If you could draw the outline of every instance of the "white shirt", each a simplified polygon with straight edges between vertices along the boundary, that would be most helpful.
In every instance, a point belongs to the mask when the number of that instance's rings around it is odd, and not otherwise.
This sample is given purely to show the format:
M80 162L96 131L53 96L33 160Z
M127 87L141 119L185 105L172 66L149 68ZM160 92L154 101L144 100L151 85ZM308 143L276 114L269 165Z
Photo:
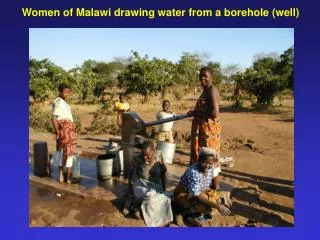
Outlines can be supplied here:
M167 113L163 111L159 111L156 116L157 120L159 120L169 118L176 116L176 114L174 113ZM159 126L159 131L172 131L172 128L174 123L173 121L171 122L164 123L160 125Z
M73 122L73 118L70 106L61 98L59 97L55 99L53 105L53 115L57 116L57 120L68 120L72 122Z

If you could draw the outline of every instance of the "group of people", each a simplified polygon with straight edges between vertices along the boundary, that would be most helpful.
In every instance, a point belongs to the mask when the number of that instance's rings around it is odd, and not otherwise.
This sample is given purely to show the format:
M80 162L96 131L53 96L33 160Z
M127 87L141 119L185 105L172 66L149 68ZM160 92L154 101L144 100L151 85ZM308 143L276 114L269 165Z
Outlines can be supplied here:
M132 212L136 213L137 209L141 209L145 221L147 226L164 226L173 221L173 215L172 206L174 206L174 212L178 213L176 221L179 221L180 217L189 219L197 224L202 219L212 217L214 211L218 211L223 214L230 214L229 205L225 201L221 203L221 197L218 177L220 170L219 158L220 150L220 141L221 127L218 119L219 111L219 94L217 89L212 85L213 77L213 73L210 68L205 67L200 70L199 79L203 91L193 110L188 112L189 117L193 117L191 131L191 145L190 164L182 176L179 183L176 187L174 193L173 200L166 191L166 168L161 156L156 149L155 143L151 141L147 141L142 144L141 153L134 158L129 180L129 188L134 198L127 207ZM54 102L52 121L57 137L57 150L63 150L63 160L60 165L60 181L64 181L62 169L64 165L67 169L67 182L71 182L72 157L75 149L75 128L70 108L66 101L71 92L67 85L61 84L59 87L59 97ZM172 127L172 122L160 125L158 140L173 142ZM123 112L129 111L129 105L124 99L124 95L120 95L119 102L116 103L115 109L118 113L118 124L121 125L121 117ZM162 106L162 110L156 114L156 118L161 119L176 116L170 110L170 101L164 100Z
M218 175L221 170L219 164L219 156L216 150L206 147L201 147L197 154L199 158L190 164L180 179L179 183L175 188L173 198L166 191L166 175L167 169L161 157L161 153L157 154L154 142L147 140L142 145L141 153L135 157L130 175L129 184L129 188L134 197L126 202L125 207L129 212L139 218L140 208L144 219L147 226L165 226L174 220L174 211L176 218L176 223L183 226L183 219L187 219L189 223L197 226L201 225L202 219L211 219L216 212L220 212L223 216L230 214L228 201L222 201L223 196L220 190Z
M182 220L187 219L192 224L197 225L201 225L201 221L211 218L217 211L224 215L230 214L230 210L231 202L225 198L220 190L219 181L220 164L219 160L221 127L218 119L219 109L219 93L212 83L213 74L210 68L205 67L200 70L199 79L203 91L195 106L194 110L187 112L192 119L190 164L180 179L179 183L175 188L172 199L168 194L165 186L166 167L161 157L156 154L155 144L147 140L142 147L141 154L134 161L130 182L130 188L134 196L135 202L129 206L132 212L137 212L136 206L140 206L145 221L148 226L164 226L173 220L173 212L175 212L177 225L182 225ZM160 126L158 140L173 142L172 131L172 123ZM163 110L157 114L157 119L169 118L176 115L170 111L170 101L163 101Z

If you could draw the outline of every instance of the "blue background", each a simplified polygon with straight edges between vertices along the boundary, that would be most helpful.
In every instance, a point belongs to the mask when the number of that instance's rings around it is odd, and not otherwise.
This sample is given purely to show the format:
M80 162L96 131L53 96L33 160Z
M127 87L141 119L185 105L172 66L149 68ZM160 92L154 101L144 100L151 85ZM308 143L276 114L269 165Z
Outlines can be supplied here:
M0 17L1 31L0 43L1 55L1 92L0 97L2 105L1 120L1 171L0 217L1 239L60 239L75 238L79 240L84 239L102 238L107 239L139 239L143 238L162 239L174 238L183 239L201 238L208 237L212 239L289 239L293 240L300 239L316 238L319 227L318 220L319 211L318 202L319 137L320 109L318 104L319 80L318 67L319 61L319 13L311 0L190 0L120 0L116 1L108 0L23 0L2 2ZM28 27L189 27L295 27L295 33L295 211L295 228L208 228L204 229L194 228L159 228L155 229L137 228L29 228L28 207L28 104ZM235 8L259 7L272 8L281 6L300 7L300 19L288 18L277 19L267 18L180 18L176 19L172 18L150 20L146 18L38 18L23 18L21 12L20 7L51 8L88 7L103 8L114 7L131 8L199 8L220 8L224 7Z

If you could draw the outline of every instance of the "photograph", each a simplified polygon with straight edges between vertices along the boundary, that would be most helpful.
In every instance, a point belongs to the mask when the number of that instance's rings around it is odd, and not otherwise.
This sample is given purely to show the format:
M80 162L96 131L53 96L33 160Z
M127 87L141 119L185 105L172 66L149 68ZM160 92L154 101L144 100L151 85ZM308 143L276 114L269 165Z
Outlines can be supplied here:
M257 227L294 227L294 109L294 28L29 28L29 54L28 58L29 102L29 227Z

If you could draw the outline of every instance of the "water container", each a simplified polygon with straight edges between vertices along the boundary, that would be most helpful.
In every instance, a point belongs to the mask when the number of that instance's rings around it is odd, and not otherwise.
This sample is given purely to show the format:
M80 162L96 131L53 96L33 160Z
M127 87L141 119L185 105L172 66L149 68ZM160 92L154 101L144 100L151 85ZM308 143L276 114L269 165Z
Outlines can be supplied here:
M167 142L159 141L157 144L157 150L160 150L162 152L163 158L165 163L172 164L174 157L176 146L176 144Z
M119 157L120 167L120 174L123 175L124 169L124 154L123 150L120 150L117 155Z
M80 158L78 154L75 154L73 157L72 173L73 178L80 179Z
M112 177L113 163L113 161L116 156L117 155L113 153L110 153L106 154L100 155L97 157L96 164L97 174L97 178L101 180L106 180Z
M47 176L49 167L48 164L48 153L47 142L37 142L35 143L34 144L34 174L37 176L44 177L42 176Z
M109 139L107 147L107 151L114 149L113 148L118 146L118 143L113 141Z
M112 149L107 153L115 154L115 158L113 160L113 168L112 175L115 176L119 176L123 174L124 166L123 154L123 150L121 150L121 147L116 147Z
M51 162L54 167L62 166L63 152L63 150L59 150L61 151L57 151L53 153L52 157Z

